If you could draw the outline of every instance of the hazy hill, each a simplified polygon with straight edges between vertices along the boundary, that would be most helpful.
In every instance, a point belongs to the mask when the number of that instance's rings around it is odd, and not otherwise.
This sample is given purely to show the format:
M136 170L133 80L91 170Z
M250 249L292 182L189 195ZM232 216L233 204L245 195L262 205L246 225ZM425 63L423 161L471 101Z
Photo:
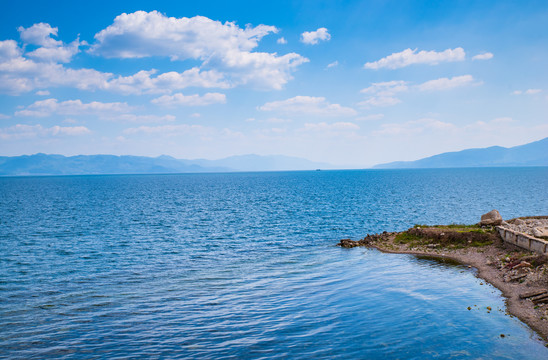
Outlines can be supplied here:
M233 156L218 160L197 160L187 161L185 162L190 163L205 167L224 167L234 169L240 171L263 171L286 170L312 170L320 168L325 169L333 168L331 164L314 162L301 158L278 155L273 155L263 156L250 154L252 155L245 155Z
M137 156L91 155L81 155L68 157L61 155L40 154L9 157L0 157L0 175L73 175L96 174L143 174L166 173L213 172L244 171L300 170L314 169L319 167L328 168L328 164L315 163L304 159L282 156L267 156L251 155L235 156L217 160L183 160L164 155L157 158Z
M414 161L400 161L377 165L373 168L382 169L409 168L446 168L469 167L489 167L524 166L548 166L548 137L541 140L519 146L508 148L498 146L476 149L469 149L456 152L448 152Z

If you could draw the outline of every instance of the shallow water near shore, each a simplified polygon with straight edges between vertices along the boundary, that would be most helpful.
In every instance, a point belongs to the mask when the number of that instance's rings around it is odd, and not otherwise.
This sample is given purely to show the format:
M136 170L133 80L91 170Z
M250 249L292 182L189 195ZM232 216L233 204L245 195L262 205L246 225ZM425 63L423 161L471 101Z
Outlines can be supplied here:
M548 358L548 350L532 331L516 319L506 315L501 292L476 277L470 269L406 255L395 255L362 248L344 249L333 246L342 238L359 239L368 233L403 230L415 224L475 223L480 215L496 207L506 219L519 216L548 214L548 168L288 172L209 174L0 178L0 358L97 358L136 357L191 358L468 358L533 359Z

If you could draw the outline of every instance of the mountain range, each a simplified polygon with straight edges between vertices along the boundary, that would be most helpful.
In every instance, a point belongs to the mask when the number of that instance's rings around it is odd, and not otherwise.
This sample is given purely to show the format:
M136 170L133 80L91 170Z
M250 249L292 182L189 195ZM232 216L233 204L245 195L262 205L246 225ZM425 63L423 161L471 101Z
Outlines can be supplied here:
M192 160L178 159L164 155L157 157L104 155L84 155L72 156L54 155L38 153L39 154L8 157L0 157L0 176L31 175L74 175L97 174L149 174L172 173L211 172L297 170L308 170L334 168L329 164L315 162L300 158L277 155L264 156L256 155L248 155L234 156L216 160L208 160L202 159Z
M310 161L306 159L279 155L245 155L233 156L217 160L198 159L194 160L178 159L165 155L157 157L101 155L86 155L68 156L38 153L33 155L25 155L9 157L0 156L0 176L35 175L76 175L99 174L150 174L173 173L222 172L332 169L337 168L330 164ZM497 146L478 149L469 149L456 152L448 152L413 161L401 161L375 165L374 169L486 167L535 166L548 166L548 138L526 144L509 148Z
M400 161L377 165L372 168L379 169L431 168L485 167L501 167L524 166L548 166L548 137L541 140L522 145L508 148L498 146L494 146L486 148L470 149L454 152L448 152L421 159L414 161Z

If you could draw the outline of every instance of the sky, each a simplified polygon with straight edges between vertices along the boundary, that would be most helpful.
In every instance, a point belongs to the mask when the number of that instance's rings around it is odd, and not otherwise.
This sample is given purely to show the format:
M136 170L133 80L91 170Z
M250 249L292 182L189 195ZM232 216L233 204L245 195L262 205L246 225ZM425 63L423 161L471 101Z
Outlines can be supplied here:
M345 167L365 167L395 160L413 160L443 152L497 145L511 147L548 137L548 1L278 1L265 3L254 1L93 1L19 1L0 4L0 156L44 153L69 155L102 154L156 156L164 154L183 159L215 159L244 154L295 156Z

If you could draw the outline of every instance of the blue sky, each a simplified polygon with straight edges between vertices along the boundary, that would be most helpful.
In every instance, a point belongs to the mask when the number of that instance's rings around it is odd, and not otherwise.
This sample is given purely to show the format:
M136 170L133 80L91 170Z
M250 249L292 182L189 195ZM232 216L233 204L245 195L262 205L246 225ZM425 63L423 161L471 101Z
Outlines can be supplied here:
M346 167L361 167L394 160L411 160L447 151L495 145L513 146L548 137L548 3L544 1L320 1L234 2L217 1L189 2L157 1L34 2L24 1L2 5L0 28L0 155L32 154L37 152L65 154L124 154L154 156L165 154L180 158L218 158L242 154L279 154L302 157Z

